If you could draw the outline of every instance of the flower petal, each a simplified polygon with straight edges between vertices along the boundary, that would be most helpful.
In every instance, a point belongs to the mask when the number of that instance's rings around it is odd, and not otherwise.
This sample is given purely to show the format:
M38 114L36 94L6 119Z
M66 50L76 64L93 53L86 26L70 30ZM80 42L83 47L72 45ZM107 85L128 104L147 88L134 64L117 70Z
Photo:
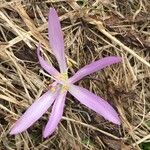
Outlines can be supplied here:
M39 44L37 49L37 53L40 64L44 70L45 70L50 74L55 77L59 75L59 72L51 65L46 62L43 58L43 57L40 56L40 51L41 45Z
M35 122L44 114L54 101L56 97L58 94L58 90L57 90L53 93L49 91L48 91L44 94L31 105L27 110L20 118L15 124L11 130L10 134L16 134L20 133L24 131L28 128Z
M96 112L101 115L106 119L116 124L121 125L120 120L117 113L109 103L101 98L92 93L86 89L83 88L78 86L72 85L71 84L69 91L71 94L83 104Z
M62 117L63 113L63 111L65 103L66 93L68 92L63 92L65 93L61 93L56 99L52 108L52 111L48 122L45 128L43 133L43 137L45 138L52 134L55 130L58 124Z
M74 83L78 81L83 78L83 77L95 72L100 70L110 65L117 63L121 61L121 57L111 56L107 57L106 57L91 63L92 64L89 64L85 66L75 73L75 75L70 78L69 81L70 83Z
M51 47L54 53L59 64L59 65L61 72L66 72L67 70L66 62L65 58L64 47L64 43L63 36L60 23L59 18L57 14L57 13L54 8L50 8L49 14L48 27L49 39Z

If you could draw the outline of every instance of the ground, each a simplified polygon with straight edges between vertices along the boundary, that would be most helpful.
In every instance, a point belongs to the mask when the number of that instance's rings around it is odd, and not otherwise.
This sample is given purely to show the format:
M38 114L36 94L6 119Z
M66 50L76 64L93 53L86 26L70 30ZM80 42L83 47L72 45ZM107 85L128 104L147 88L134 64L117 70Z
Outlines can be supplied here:
M66 150L73 149L78 150L82 149L99 150L150 150L150 79L150 1L148 0L60 0L1 0L0 3L0 134L0 150L8 150L20 149L30 150L44 150L48 149L55 150ZM46 59L58 68L55 58L52 53L48 41L48 33L47 28L48 12L50 7L54 7L60 17L65 43L65 51L69 69L69 76L72 76L78 69L87 64L102 57L116 55L122 57L122 63L117 64L86 77L76 84L86 88L107 100L118 112L122 122L121 126L115 125L109 122L75 100L75 98L68 94L65 108L62 120L54 134L45 140L42 136L42 130L46 123L50 114L50 110L35 124L25 132L15 136L9 135L11 127L19 117L36 98L46 91L49 85L53 80L44 74L39 64L36 53L36 47L39 42L43 45L43 52Z

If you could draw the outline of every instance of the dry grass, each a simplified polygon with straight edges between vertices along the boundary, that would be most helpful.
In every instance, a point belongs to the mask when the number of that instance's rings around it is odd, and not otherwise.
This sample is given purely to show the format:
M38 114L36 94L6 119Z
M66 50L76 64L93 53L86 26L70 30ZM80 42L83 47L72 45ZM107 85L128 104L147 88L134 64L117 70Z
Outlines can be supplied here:
M0 2L0 134L0 150L15 150L38 150L55 149L66 150L73 149L78 150L82 149L103 150L111 149L118 150L138 150L147 146L150 141L150 63L150 1L148 0L92 0L44 0L8 0L10 1L2 0ZM59 126L57 131L49 139L42 139L42 129L46 123L48 118L49 112L42 117L36 124L27 131L22 134L15 136L10 136L9 133L10 128L17 119L36 98L46 91L47 87L53 80L44 75L38 63L36 52L36 46L39 41L43 46L43 52L47 60L52 62L57 67L58 67L49 47L47 33L47 21L48 11L51 6L55 7L60 17L65 39L66 55L68 61L70 76L75 73L78 69L96 59L111 55L117 55L123 57L123 62L91 75L80 81L78 84L89 89L98 95L108 100L118 111L123 124L119 127L105 120L100 116L85 107L79 103L72 97L68 93L63 119Z

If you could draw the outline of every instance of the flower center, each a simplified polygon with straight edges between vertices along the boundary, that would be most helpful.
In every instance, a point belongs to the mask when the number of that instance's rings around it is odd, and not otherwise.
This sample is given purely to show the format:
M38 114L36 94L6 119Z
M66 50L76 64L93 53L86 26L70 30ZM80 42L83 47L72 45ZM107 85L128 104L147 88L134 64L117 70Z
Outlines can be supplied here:
M67 91L68 91L69 87L68 80L68 73L66 71L65 73L61 73L59 77L60 84L62 84L62 87L61 92L63 93Z

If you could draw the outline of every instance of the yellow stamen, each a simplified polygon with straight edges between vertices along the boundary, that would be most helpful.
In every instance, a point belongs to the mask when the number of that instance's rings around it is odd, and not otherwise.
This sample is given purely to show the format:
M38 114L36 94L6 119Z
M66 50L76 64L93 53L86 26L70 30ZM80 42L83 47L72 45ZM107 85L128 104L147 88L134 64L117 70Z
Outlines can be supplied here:
M68 75L66 71L65 73L61 73L59 77L59 80L64 81L66 81L68 79Z
M66 92L67 90L68 92L69 86L68 85L64 85L61 90L62 93Z
M49 89L53 94L56 90L56 87L52 87Z

